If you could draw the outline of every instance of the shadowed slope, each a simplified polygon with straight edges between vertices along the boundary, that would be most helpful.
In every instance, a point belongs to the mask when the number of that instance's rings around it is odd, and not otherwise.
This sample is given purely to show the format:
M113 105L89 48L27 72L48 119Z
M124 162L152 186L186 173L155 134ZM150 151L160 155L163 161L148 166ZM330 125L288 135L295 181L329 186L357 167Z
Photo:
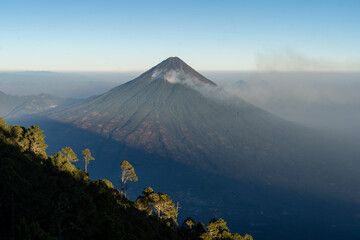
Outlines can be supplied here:
M47 153L55 153L62 147L71 146L78 155L85 148L90 148L96 160L90 164L89 171L92 178L106 178L112 181L114 185L120 187L119 177L120 173L119 163L126 159L133 165L139 178L138 182L129 184L128 193L131 199L136 199L143 189L150 185L159 191L169 194L175 202L179 201L181 207L178 222L180 223L190 215L197 221L207 222L210 218L219 217L226 219L231 230L242 233L248 232L256 239L277 240L282 239L286 240L321 239L343 238L350 239L358 239L360 234L357 230L360 226L360 204L349 203L325 196L316 196L296 190L291 190L271 185L252 184L247 181L238 181L219 174L214 174L165 158L133 148L86 130L45 118L34 118L22 123L26 125L39 124L46 134L46 142L49 146ZM80 168L84 168L84 161L74 163Z
M104 239L108 240L119 239L186 239L179 230L168 226L157 218L136 209L134 203L125 198L121 198L119 192L109 180L96 180L90 181L89 176L82 170L76 168L63 155L58 153L53 156L45 155L45 145L39 145L42 149L40 155L32 151L23 144L23 140L34 142L43 140L44 136L40 134L35 138L24 133L29 130L23 128L23 132L13 130L20 128L6 125L0 117L0 217L0 239L41 239L45 240L66 239L82 239L87 240Z

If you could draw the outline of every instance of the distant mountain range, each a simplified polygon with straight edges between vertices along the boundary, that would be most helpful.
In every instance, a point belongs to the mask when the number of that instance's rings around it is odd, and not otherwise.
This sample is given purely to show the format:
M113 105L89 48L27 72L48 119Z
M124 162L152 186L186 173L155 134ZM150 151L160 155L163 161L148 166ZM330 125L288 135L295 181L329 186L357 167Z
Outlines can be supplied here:
M79 100L71 99L66 99L55 96L54 95L44 94L25 96L10 95L0 91L0 116L10 118L17 117L22 115L38 113L47 110L61 106L65 106L76 102Z
M46 93L64 98L86 98L90 96L101 94L118 85L127 81L137 75L139 73L127 72L108 73L104 72L100 73L94 72L57 72L35 71L21 71L19 72L0 72L0 90L7 94L20 95L18 96L33 95L37 95Z

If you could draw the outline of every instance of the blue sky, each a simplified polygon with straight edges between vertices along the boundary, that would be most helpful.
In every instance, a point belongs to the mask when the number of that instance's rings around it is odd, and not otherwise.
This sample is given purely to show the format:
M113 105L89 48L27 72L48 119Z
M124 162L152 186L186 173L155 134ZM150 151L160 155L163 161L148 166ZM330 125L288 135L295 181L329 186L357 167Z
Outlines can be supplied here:
M127 71L148 69L169 56L178 56L195 68L201 70L326 70L360 71L360 1L339 0L295 1L246 0L190 1L134 1L76 0L69 1L63 0L32 1L0 0L0 70L107 71Z

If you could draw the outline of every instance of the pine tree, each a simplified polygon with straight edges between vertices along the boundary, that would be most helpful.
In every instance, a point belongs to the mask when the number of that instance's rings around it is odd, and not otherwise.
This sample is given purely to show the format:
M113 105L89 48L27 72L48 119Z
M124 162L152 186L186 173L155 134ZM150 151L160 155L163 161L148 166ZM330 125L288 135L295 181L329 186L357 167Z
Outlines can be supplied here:
M195 220L194 220L190 217L188 218L184 221L182 226L183 228L191 230L191 229L195 227L196 223Z
M87 167L90 161L91 160L95 160L95 159L91 154L90 150L87 148L82 151L82 152L85 163L85 171L87 174Z
M42 133L44 132L38 127L40 126L32 126L28 128L24 134L24 137L20 140L20 144L21 142L24 149L24 150L31 151L37 154L45 156L46 154L45 150L47 147L44 140L45 136Z
M126 197L127 183L129 181L134 181L134 182L138 181L138 177L137 177L133 167L128 161L124 160L124 161L120 163L120 168L122 169L121 182L121 195L124 197Z
M143 191L143 196L138 197L138 198L135 203L135 205L139 210L143 210L148 212L150 216L151 215L153 210L160 220L161 220L169 225L173 225L177 226L178 225L176 219L178 213L175 208L175 205L169 196L163 193L155 193L152 188L149 187Z
M62 151L68 161L74 162L78 161L78 159L76 155L73 150L69 147L66 147L62 149Z
M216 238L217 237L221 237L224 232L230 232L227 226L227 224L223 219L219 218L218 220L216 219L212 219L207 226L208 231L212 236Z
M3 129L7 128L7 124L6 123L3 119L4 118L0 117L0 128Z

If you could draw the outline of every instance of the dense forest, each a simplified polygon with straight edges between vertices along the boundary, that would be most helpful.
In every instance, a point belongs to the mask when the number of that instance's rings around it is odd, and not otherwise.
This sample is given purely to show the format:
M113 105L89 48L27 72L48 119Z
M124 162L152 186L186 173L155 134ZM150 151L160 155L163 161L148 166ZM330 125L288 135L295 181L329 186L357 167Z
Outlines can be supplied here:
M0 120L0 239L24 240L87 239L219 239L253 240L251 236L247 234L243 236L231 233L223 219L212 219L206 226L201 222L197 222L191 218L186 219L180 226L177 221L178 210L168 194L154 191L151 187L146 188L136 201L129 200L126 196L126 184L130 181L136 181L137 177L134 169L128 161L119 162L119 173L121 185L121 190L116 189L109 180L91 180L86 170L90 160L94 160L89 149L83 149L83 160L85 164L85 170L78 169L71 162L79 160L71 148L66 147L52 156L47 155L43 132L38 126L32 126L28 128L7 125L1 117Z

